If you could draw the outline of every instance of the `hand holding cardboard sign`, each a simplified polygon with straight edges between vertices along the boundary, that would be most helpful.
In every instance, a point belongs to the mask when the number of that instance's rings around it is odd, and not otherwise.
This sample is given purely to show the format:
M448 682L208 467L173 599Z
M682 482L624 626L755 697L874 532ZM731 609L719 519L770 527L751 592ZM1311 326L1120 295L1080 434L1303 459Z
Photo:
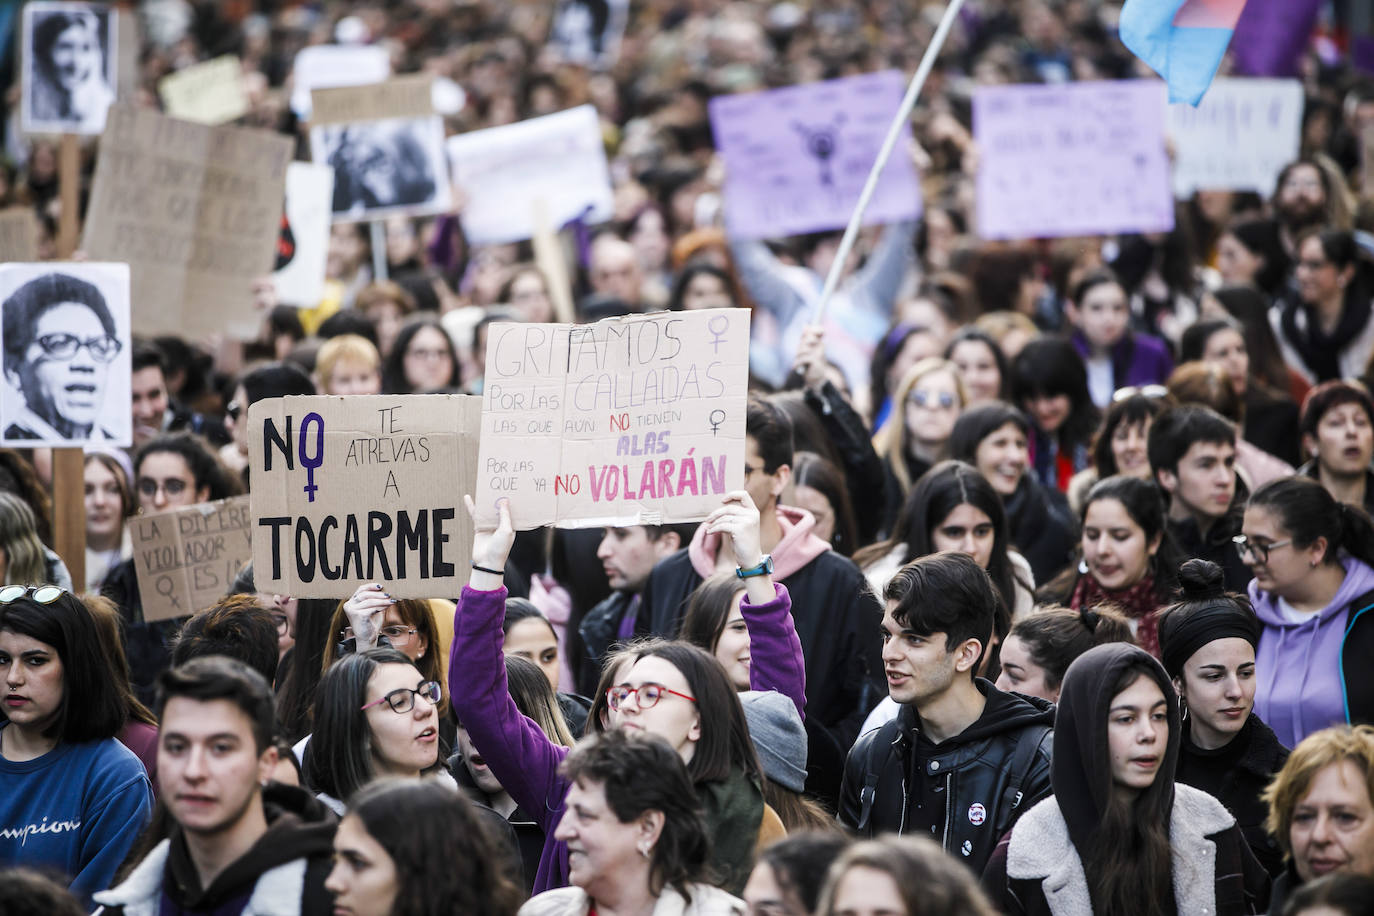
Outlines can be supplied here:
M357 642L357 650L362 651L376 647L382 616L387 608L397 602L384 592L381 585L376 583L369 583L360 586L344 605L344 610Z
M468 585L477 590L492 590L502 585L502 575L491 571L503 571L513 543L515 534L511 516L509 500L504 498L497 501L498 523L494 531L475 530L472 555L473 570ZM477 515L476 508L471 496L465 494L464 501L468 512L476 524Z

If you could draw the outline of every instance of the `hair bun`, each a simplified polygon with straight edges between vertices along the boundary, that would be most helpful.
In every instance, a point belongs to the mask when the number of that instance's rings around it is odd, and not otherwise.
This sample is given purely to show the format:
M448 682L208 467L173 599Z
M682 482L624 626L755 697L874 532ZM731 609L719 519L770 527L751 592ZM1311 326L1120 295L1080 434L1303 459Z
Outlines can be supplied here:
M1223 570L1218 564L1207 560L1194 558L1187 561L1180 567L1178 579L1180 590L1180 601L1199 601L1225 597L1225 590Z

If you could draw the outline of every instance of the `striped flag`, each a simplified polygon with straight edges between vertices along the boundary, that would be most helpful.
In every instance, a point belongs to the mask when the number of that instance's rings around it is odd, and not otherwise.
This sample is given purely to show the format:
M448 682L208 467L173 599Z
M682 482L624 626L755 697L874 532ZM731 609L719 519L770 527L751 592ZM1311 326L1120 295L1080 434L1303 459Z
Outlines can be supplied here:
M1170 101L1186 101L1196 107L1210 85L1230 41L1246 0L1127 0L1122 10L1119 27L1121 40L1133 53L1163 77L1168 85Z

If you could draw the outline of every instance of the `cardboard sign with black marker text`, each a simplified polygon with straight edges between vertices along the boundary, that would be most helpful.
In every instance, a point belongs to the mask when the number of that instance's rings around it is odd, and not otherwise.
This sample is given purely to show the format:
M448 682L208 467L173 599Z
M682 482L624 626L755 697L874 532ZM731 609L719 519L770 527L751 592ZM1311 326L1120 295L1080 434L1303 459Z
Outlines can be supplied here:
M464 395L288 397L268 399L252 404L248 417L255 584L259 590L301 597L341 598L350 596L360 584L382 582L394 598L455 597L468 579L474 530L462 498L475 487L481 399Z
M212 605L228 592L237 574L252 555L252 535L249 496L238 497L196 505L168 512L133 517L130 523L134 562L146 621L162 620L188 616Z

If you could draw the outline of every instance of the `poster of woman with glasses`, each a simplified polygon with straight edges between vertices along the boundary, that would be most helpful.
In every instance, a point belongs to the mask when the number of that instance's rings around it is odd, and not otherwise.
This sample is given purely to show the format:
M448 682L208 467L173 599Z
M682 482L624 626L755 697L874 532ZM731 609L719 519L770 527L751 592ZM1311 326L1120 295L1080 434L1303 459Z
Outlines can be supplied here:
M7 264L0 268L0 350L3 354L4 387L0 391L0 444L25 446L77 446L93 443L127 446L131 444L130 380L130 278L128 265L111 263Z

